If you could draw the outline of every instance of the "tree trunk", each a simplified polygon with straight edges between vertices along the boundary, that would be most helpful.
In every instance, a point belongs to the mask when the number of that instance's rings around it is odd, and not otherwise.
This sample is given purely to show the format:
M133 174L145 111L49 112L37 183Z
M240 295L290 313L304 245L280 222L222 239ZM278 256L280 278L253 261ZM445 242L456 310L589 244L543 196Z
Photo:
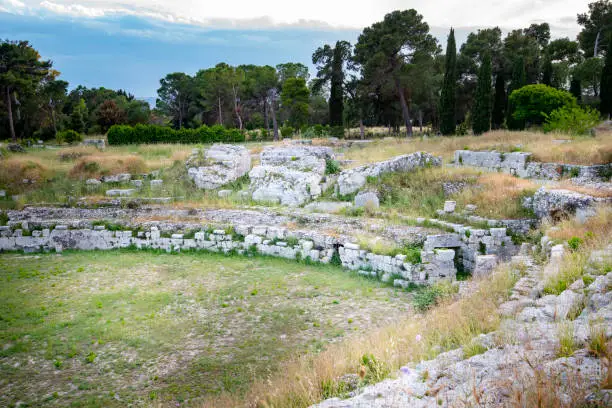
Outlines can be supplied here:
M57 125L55 111L53 107L51 107L51 115L54 132L54 135L56 138L57 134Z
M182 119L183 107L179 97L178 115L179 113L179 129L183 128L182 127Z
M360 119L360 136L361 140L364 140L365 136L364 126L363 121L363 119Z
M264 98L263 102L264 104L264 118L267 135L265 136L269 136L269 129L270 131L268 112L268 105L267 98Z
M422 135L423 131L423 114L422 110L419 110L419 120L420 132Z
M11 97L9 88L8 86L4 89L6 89L5 95L6 99L7 110L9 122L9 126L11 138L14 144L15 143L17 142L16 134L15 133L13 120L12 105Z
M242 130L243 128L242 118L241 117L239 108L238 103L237 95L236 90L234 85L232 85L233 89L234 99L234 103L235 113L236 113L239 124L239 129Z
M409 109L406 101L403 89L400 82L400 78L396 78L395 83L396 81L396 88L398 92L402 109L402 112L406 128L407 137L411 137L413 133Z
M270 105L269 103L270 108L270 112L272 116L273 123L274 141L278 141L279 139L278 125L274 106L274 98L270 98Z
M597 33L594 45L594 53L593 57L597 57L598 50L600 38L601 32L602 29L600 28Z
M220 125L223 125L222 109L221 104L221 99L219 95L218 100L218 120Z

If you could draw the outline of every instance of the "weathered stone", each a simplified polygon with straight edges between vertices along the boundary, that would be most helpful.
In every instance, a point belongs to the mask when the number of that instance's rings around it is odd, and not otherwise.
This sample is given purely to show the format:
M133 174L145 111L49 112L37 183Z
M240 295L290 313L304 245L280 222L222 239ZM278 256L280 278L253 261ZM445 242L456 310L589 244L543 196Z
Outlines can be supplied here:
M261 155L261 165L252 169L249 175L251 182L250 188L253 192L253 200L268 202L275 202L290 206L299 206L319 196L322 191L321 187L327 159L333 158L333 152L330 148L312 147L275 147L271 146L264 149Z
M354 204L356 208L376 209L380 207L380 204L378 196L375 192L367 191L369 192L361 192L356 195L354 200Z
M215 189L234 181L248 173L251 167L251 158L248 150L242 146L222 144L216 144L202 153L198 149L187 161L188 174L199 189Z
M232 194L232 190L219 190L217 194L219 198L220 197L223 198L228 197Z
M352 204L348 202L321 201L320 201L317 202L309 203L304 208L309 211L315 212L332 213L337 213L341 211L346 208L352 207Z
M82 145L87 146L94 146L101 150L105 149L106 144L104 139L86 139L82 141Z
M523 204L532 209L538 218L549 217L553 219L559 219L573 215L578 211L584 211L593 207L596 203L603 202L610 202L610 199L598 198L572 191L563 189L550 189L543 187L536 191L532 199Z
M86 185L91 186L97 186L101 184L102 183L98 180L93 178L86 180Z
M472 273L474 277L483 277L489 275L497 265L498 260L496 255L477 255L475 259L475 265L474 269Z
M131 180L131 184L135 187L138 188L142 188L143 184L143 181L138 179L136 180Z
M112 189L106 191L106 196L131 196L137 191L134 189Z
M389 160L362 166L353 169L342 171L339 176L337 184L338 188L337 192L341 195L353 194L365 186L368 177L377 177L383 174L391 172L408 172L413 171L418 168L429 166L441 166L441 159L428 153L420 152L399 156Z
M102 181L106 183L116 183L129 182L131 179L131 174L127 173L122 173L120 174L104 176L102 177Z
M456 207L456 201L445 201L444 205L444 209L443 209L445 213L452 213L455 211Z
M159 179L153 179L155 180L151 180L150 183L151 188L158 188L162 186L163 184L163 180Z

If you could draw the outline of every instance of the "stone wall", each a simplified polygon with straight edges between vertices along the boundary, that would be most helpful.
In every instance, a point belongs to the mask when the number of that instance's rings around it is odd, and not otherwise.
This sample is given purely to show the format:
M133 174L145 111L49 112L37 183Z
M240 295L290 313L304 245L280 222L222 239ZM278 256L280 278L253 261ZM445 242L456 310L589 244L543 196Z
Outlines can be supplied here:
M494 151L482 151L456 150L454 157L454 164L460 166L469 166L485 168L490 171L500 171L518 176L524 178L531 178L553 180L558 180L564 177L576 178L584 182L597 182L608 181L612 170L612 164L584 166L586 165L578 165L554 163L543 163L531 161L532 153L518 152L505 153Z
M394 172L409 172L422 167L431 166L441 166L441 159L428 153L420 152L415 153L399 156L389 160L361 166L351 169L342 171L338 177L337 186L337 193L341 195L346 195L355 193L365 186L368 177L377 177L385 173Z
M595 214L596 210L595 207L599 204L612 204L612 198L600 198L564 189L554 189L542 187L536 191L533 197L526 198L523 204L526 208L532 209L538 218L550 217L554 220L558 220L570 216L576 215L579 220L583 220Z
M83 227L72 229L65 225L33 230L35 224L24 220L20 229L16 225L0 227L0 251L22 251L29 253L44 251L55 251L60 252L64 249L93 250L107 250L132 247L139 249L158 249L170 252L179 252L185 250L203 250L226 253L234 251L240 254L258 254L313 262L330 263L335 257L344 267L398 286L406 287L410 284L427 284L442 279L455 279L457 271L456 265L459 254L464 269L471 271L480 251L485 247L485 253L505 257L514 251L514 246L503 228L487 230L472 230L474 234L445 234L428 236L421 252L421 263L409 263L406 255L400 254L394 256L378 254L362 249L358 245L315 230L295 231L282 227L259 225L254 226L248 225L236 226L230 231L211 225L187 236L180 233L163 232L155 225L144 231L121 230L111 231L100 225L89 228Z

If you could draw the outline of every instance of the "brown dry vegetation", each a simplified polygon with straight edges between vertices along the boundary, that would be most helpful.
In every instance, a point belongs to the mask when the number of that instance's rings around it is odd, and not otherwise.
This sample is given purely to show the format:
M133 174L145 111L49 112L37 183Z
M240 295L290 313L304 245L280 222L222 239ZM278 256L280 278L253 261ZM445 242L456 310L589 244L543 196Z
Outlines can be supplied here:
M608 206L602 206L597 212L595 216L588 218L585 223L580 223L577 219L573 218L564 220L553 226L549 225L544 227L547 235L554 239L559 240L566 241L574 237L578 237L583 238L585 242L591 249L601 247L608 243L612 240L612 208Z
M0 186L7 188L13 191L18 191L28 186L36 186L51 176L51 171L37 160L21 156L19 157L11 157L5 160L0 160ZM26 179L30 181L26 186L22 181Z
M503 265L490 277L480 283L478 289L472 294L457 301L444 304L432 310L419 319L410 317L362 337L331 345L328 349L316 355L308 354L297 358L283 365L277 373L266 379L261 379L255 383L245 397L225 395L208 401L204 407L236 407L240 406L278 408L304 407L322 400L323 395L322 384L347 373L358 373L360 366L360 360L363 355L372 354L386 369L397 370L404 364L434 357L438 353L470 342L473 337L480 333L495 330L498 326L500 317L492 312L508 293L508 289L514 284L516 277L507 266Z
M595 137L583 137L570 139L566 136L528 131L519 132L503 131L493 131L480 136L465 136L418 138L410 139L402 138L378 140L364 147L360 146L351 148L346 152L346 159L355 160L360 164L383 160L402 154L423 151L442 156L447 160L452 160L455 150L465 149L476 150L495 150L507 152L519 149L526 152L532 152L534 161L549 162L557 162L569 164L599 164L612 162L612 132L603 132ZM568 143L558 143L558 139L566 139Z
M147 167L143 159L137 156L133 155L120 156L120 155L113 156L109 155L91 155L79 159L69 173L69 176L74 179L80 179L97 178L104 175L118 174L120 173L141 174L147 172Z

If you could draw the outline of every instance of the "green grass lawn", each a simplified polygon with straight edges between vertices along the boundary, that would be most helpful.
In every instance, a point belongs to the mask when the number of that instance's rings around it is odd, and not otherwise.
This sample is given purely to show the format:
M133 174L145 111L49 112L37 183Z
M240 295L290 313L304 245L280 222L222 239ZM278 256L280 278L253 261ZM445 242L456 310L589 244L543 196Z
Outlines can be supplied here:
M14 254L0 255L0 406L13 406L20 402L33 406L61 406L196 405L203 397L225 391L240 393L247 389L253 379L265 377L276 370L283 360L299 354L321 350L328 343L387 324L408 312L409 294L331 266L309 266L289 261L267 258L228 257L216 254L194 253L176 255L129 251L71 253L28 256Z

